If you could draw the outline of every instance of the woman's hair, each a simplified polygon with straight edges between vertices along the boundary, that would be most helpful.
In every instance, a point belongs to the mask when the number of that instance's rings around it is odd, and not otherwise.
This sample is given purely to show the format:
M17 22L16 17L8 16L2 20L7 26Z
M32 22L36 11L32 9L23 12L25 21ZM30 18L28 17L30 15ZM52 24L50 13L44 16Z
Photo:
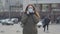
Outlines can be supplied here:
M29 5L30 6L32 6L35 14L37 17L40 17L39 13L36 11L35 7L31 4L30 4L26 7L25 12L26 14L28 10Z

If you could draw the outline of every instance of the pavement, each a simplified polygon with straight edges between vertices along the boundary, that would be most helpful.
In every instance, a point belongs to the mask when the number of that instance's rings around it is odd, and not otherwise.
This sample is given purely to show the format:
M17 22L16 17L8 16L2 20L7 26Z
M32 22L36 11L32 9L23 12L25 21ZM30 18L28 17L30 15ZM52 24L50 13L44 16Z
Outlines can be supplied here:
M47 29L44 33L42 26L41 28L38 28L38 34L60 34L60 24L51 24L53 25L49 25L49 30L47 32Z
M22 31L23 33L23 29L20 25L20 24L8 25L4 25L0 24L0 34L23 34ZM49 31L44 32L42 26L41 28L37 28L38 30L38 34L60 34L60 24L51 24L53 25L49 25Z

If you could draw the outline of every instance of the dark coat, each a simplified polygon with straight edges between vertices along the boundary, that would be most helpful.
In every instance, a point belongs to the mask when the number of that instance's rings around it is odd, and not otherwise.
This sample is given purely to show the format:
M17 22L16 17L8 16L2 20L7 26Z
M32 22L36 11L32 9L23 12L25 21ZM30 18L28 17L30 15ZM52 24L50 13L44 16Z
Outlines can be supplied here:
M45 17L42 22L44 27L44 25L49 25L50 19L47 17Z
M37 30L36 25L39 21L39 17L38 19L35 15L30 15L24 14L22 17L21 21L24 25L23 30L23 34L37 34Z

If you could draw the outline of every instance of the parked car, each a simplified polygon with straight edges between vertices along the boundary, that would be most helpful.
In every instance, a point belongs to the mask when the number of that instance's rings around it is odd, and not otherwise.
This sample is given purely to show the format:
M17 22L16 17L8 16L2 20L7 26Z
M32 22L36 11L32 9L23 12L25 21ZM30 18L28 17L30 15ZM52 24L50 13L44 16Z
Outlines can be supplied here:
M2 24L3 25L13 25L15 23L13 22L9 19L4 19L0 20L0 21Z
M5 25L11 25L19 23L18 22L18 18L10 18L12 19L6 18L8 19L1 19L0 21L2 24L3 25L7 24Z
M1 23L5 23L6 22L5 19L1 19L3 20L0 20Z
M6 21L5 25L6 24L9 25L13 25L15 23L11 21Z
M12 18L11 21L15 23L13 24L17 24L18 22L18 18Z

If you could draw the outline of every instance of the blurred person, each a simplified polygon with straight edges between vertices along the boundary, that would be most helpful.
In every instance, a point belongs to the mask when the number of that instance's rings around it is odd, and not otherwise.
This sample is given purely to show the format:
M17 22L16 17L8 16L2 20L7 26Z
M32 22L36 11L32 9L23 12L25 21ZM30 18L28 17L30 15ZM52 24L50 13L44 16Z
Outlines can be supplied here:
M39 15L39 14L36 10L34 6L31 4L29 4L26 8L26 9L23 16L22 17L21 22L23 25L23 34L37 34L37 29L36 25L39 21L40 16Z
M59 24L60 20L60 17L57 17L56 20L57 21L56 24Z
M43 20L42 23L43 23L44 33L46 28L47 28L47 32L48 31L50 19L51 18L46 16Z

